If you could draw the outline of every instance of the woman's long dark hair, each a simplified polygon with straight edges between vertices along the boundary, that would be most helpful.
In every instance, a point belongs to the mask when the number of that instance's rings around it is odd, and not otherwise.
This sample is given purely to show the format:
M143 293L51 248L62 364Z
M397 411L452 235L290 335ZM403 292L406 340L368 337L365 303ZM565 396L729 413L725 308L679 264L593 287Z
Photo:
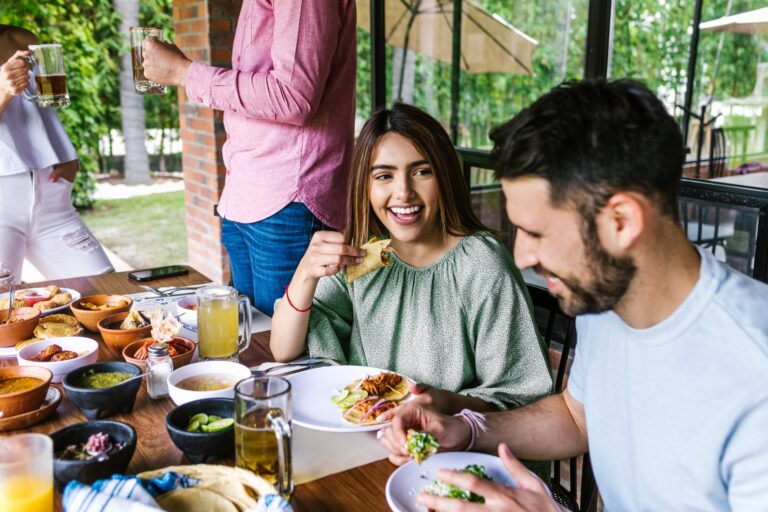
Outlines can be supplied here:
M447 133L440 123L425 112L411 105L397 103L390 109L379 109L366 121L357 140L352 159L352 175L349 183L346 234L348 244L359 246L366 242L370 235L384 236L384 227L373 211L369 200L371 159L374 152L383 136L390 132L398 134L410 141L425 157L429 163L437 184L440 227L444 235L464 236L480 231L491 231L480 222L472 209L470 195L457 154Z

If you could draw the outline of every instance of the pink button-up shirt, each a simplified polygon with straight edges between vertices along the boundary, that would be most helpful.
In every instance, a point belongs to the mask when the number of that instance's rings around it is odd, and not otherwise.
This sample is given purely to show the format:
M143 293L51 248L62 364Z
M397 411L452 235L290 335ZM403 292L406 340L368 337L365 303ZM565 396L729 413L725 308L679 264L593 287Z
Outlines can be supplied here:
M332 227L343 228L346 200L346 185L349 172L354 133L356 59L356 13L354 0L243 0L232 51L232 71L195 62L190 66L186 81L186 93L191 100L223 111L227 140L222 150L227 172L224 189L218 207L220 216L238 222L247 223L262 220L274 214L293 201L304 202L319 220Z

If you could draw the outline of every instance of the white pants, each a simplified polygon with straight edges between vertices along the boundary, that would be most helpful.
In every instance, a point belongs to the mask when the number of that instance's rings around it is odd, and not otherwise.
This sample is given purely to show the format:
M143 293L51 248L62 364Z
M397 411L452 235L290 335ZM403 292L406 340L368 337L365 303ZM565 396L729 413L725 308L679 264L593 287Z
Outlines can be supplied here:
M27 258L48 280L106 273L114 270L101 246L80 218L71 201L72 183L60 177L54 184L50 180L52 167L0 177L0 263L12 271L17 281L20 280L23 261Z

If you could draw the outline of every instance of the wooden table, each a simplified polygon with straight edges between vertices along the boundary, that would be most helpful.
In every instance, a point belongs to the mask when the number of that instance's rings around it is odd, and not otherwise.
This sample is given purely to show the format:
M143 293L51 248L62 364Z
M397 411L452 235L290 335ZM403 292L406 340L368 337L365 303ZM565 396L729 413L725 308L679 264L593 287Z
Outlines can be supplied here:
M384 493L386 481L395 467L385 459L297 486L293 496L292 503L296 512L355 511L377 512L389 510ZM144 383L137 397L134 409L130 414L116 414L109 418L130 424L136 429L138 436L137 448L128 469L130 474L168 466L190 463L171 441L165 427L165 416L175 406L170 399L150 400ZM144 291L123 272L25 285L25 287L52 284L77 290L84 296L99 293L130 294ZM65 397L54 415L41 423L28 429L0 434L0 438L22 432L34 432L48 434L69 425L87 420L76 406ZM249 366L273 360L268 347L269 333L260 333L253 336L250 348L241 355L241 362ZM150 283L154 287L191 285L209 282L207 278L191 268L188 275L154 281ZM100 343L99 361L122 360L121 354L111 351L104 343ZM0 366L16 364L14 360L0 360ZM85 332L85 336L101 341L100 335ZM56 496L56 510L61 511L60 494ZM230 459L221 462L232 465L234 461Z

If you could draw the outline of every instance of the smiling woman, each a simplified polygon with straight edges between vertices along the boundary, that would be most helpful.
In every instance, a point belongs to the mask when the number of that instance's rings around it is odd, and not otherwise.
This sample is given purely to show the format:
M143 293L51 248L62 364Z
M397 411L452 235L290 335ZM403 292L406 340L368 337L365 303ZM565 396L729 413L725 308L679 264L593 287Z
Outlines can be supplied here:
M272 325L271 351L279 361L291 359L308 349L311 354L334 358L349 364L376 367L404 374L421 384L411 387L417 402L429 404L447 413L463 409L486 410L513 408L540 398L550 392L551 382L544 352L531 317L531 309L525 286L509 252L475 217L456 153L444 128L434 119L415 107L397 103L391 110L378 110L363 126L353 158L353 175L350 185L346 234L324 231L315 235L287 290L285 300L278 303ZM362 252L359 248L372 235L391 238L391 265L385 265L350 282L339 268L359 262Z

